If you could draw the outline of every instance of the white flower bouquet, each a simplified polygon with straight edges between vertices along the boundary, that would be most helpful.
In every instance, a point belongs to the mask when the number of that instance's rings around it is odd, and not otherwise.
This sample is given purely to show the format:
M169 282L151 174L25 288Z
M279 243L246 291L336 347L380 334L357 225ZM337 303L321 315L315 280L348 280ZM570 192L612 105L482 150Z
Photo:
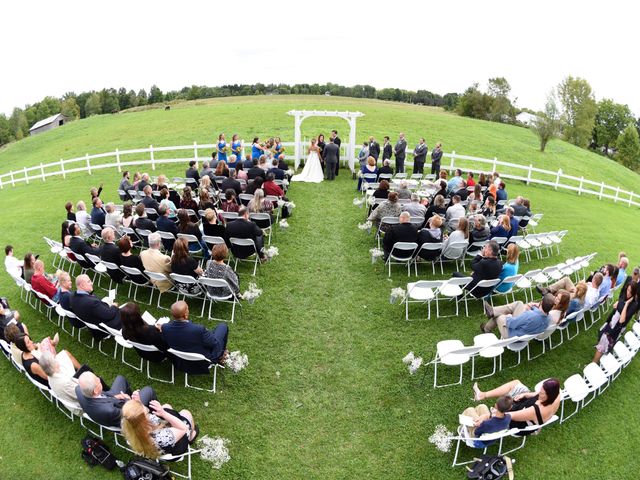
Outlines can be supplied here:
M248 303L253 304L258 297L262 294L262 289L259 289L255 283L249 283L248 289L240 295L240 298L247 301Z
M284 205L287 209L291 210L295 208L296 206L294 202L288 201L289 202L285 202Z
M433 434L429 437L428 441L433 444L440 452L446 453L450 451L452 444L452 440L453 434L443 425L437 425Z
M372 263L376 263L377 259L383 257L384 253L382 249L375 247L371 249L370 250L371 257L372 259Z
M406 291L402 288L398 287L391 290L390 299L390 303L392 304L397 303L395 302L401 303L404 299L406 295Z
M230 440L223 438L212 438L208 436L205 436L198 441L198 445L201 450L201 458L205 461L212 463L214 469L219 469L227 462L231 459L227 445Z
M358 206L358 207L362 208L363 205L365 201L363 200L365 199L354 198L353 203L354 206Z
M264 250L264 254L270 259L279 255L279 251L278 247L274 246L270 246Z
M281 219L279 223L279 227L282 229L286 229L290 226L289 225L286 219Z
M225 367L229 368L232 372L237 373L244 369L249 363L247 354L243 354L239 351L234 351L229 353L229 354L225 361Z
M358 224L358 228L363 231L367 230L367 233L371 233L372 226L372 222L369 220L368 220L361 224Z
M418 369L419 369L423 362L422 357L415 357L414 353L411 351L402 359L403 363L408 366L409 374L414 375Z

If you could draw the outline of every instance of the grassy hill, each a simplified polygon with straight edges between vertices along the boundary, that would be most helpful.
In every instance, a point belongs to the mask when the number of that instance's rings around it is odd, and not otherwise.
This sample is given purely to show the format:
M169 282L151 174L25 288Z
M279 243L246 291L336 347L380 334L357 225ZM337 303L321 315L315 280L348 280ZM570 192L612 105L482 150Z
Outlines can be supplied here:
M410 349L430 361L438 341L455 337L470 344L483 317L479 304L470 304L470 317L405 321L403 307L388 304L390 288L407 285L406 272L396 267L390 281L381 262L372 266L368 251L374 239L356 228L365 212L352 205L356 186L343 170L335 183L292 186L290 196L297 205L288 230L277 231L274 240L281 253L252 279L247 265L239 267L242 291L253 280L265 291L254 305L245 305L231 328L229 348L249 354L250 366L238 375L225 372L216 396L183 388L179 376L177 385L154 383L161 400L192 411L204 434L229 438L232 460L218 472L200 460L194 461L194 478L265 479L298 478L400 478L459 479L464 472L449 468L453 453L442 454L426 441L439 423L454 428L458 413L471 404L472 391L467 368L463 385L434 391L430 372L423 387L419 377L410 377L400 360ZM638 183L636 175L603 158L558 141L551 142L548 154L538 154L534 136L524 129L456 117L435 109L371 101L317 97L254 97L175 105L171 111L155 110L91 118L9 146L0 153L0 171L57 159L126 148L210 141L220 131L240 133L244 137L278 135L291 140L294 121L285 112L293 108L322 108L364 111L366 115L359 124L360 137L370 132L379 137L404 130L411 141L424 134L430 144L442 139L446 150L540 165L631 187ZM604 394L571 420L528 440L526 448L515 454L517 478L635 478L640 462L629 450L637 441L636 425L640 423L635 393L640 389L640 372L636 359ZM4 405L0 428L0 478L115 479L120 474L87 468L80 460L80 442L85 430L56 411L9 363L0 358L0 404ZM509 194L530 197L534 211L545 214L538 231L569 229L559 256L520 265L521 272L595 251L599 254L592 267L615 260L619 250L625 250L634 265L640 260L638 211L620 205L514 182L508 185ZM58 238L66 201L88 200L90 187L104 183L103 199L116 201L117 171L100 169L91 176L79 174L0 190L0 245L13 244L19 256L28 251L42 254L50 272L52 258L41 237ZM582 369L594 355L595 327L542 357L479 382L488 388L517 377L530 386L552 375L563 380ZM124 374L136 388L149 383L145 376L61 333L61 348L66 348L110 382L116 374ZM20 300L15 286L4 273L0 278L0 293L19 309L35 340L60 330ZM336 127L346 136L346 124L338 120L309 119L303 125L307 136ZM186 166L173 165L161 171L179 176ZM421 267L420 278L432 278L429 268ZM126 287L117 294L121 304L127 300ZM168 312L145 306L158 318ZM200 305L191 303L191 312L199 312ZM513 364L514 356L506 355L505 364ZM118 458L129 458L117 448Z

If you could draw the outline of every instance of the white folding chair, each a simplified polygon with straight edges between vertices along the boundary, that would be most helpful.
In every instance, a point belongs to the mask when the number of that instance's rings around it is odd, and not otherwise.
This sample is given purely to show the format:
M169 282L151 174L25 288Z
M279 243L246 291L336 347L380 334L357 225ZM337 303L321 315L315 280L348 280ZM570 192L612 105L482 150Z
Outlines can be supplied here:
M155 363L160 364L165 360L157 361L150 360L149 355L144 354L152 354L156 353L161 352L158 348L153 345L142 344L137 342L129 341L132 347L137 350L138 353L143 361L146 361L147 365L146 371L147 373L147 378L165 383L169 383L174 384L174 367L173 363L169 362L171 367L171 380L162 379L157 377L153 377L150 372L150 364Z
M211 362L208 358L201 354L181 351L171 348L168 349L168 353L184 361L196 364L204 364L209 371L213 370L213 379L212 388L210 389L190 385L188 381L189 377L189 373L183 371L185 380L185 387L192 388L196 390L208 391L209 392L216 393L216 388L218 369L225 369L221 364ZM176 366L179 371L181 369ZM191 375L196 375L192 373Z
M428 261L432 264L432 271L435 276L435 265L439 260L439 254L442 248L443 244L442 242L438 242L434 243L423 243L419 248L414 258L416 275L417 273L418 263L423 261L426 262L420 255L421 252L438 252L438 255L435 255L433 259ZM442 266L441 262L441 273L443 273Z
M125 354L127 350L133 350L133 345L124 338L121 331L110 327L103 323L100 323L99 326L111 335L116 343L114 351L113 358L116 359L119 345L121 348L121 362L137 371L142 371L143 367L143 360L144 359L140 358L140 364L136 365L129 363L126 359Z
M590 362L583 370L584 378L589 387L591 391L595 392L598 394L602 393L608 385L609 381L607 376L600 367L596 363ZM585 401L585 405L591 401Z
M232 307L230 322L233 323L235 315L236 305L242 306L226 280L214 278L200 277L199 281L202 286L206 296L201 313L202 318L204 315L204 310L208 299L209 303L208 320L215 319L226 321L225 319L211 317L211 310L214 303L230 303ZM209 287L223 290L221 295L214 295L209 292Z
M419 244L412 242L396 242L393 246L386 261L388 268L388 277L391 277L391 265L393 264L406 265L409 277L411 274L411 264L414 263L414 256ZM417 266L416 268L416 276L417 274Z
M478 353L478 357L489 359L493 359L493 368L491 373L485 375L472 377L472 379L477 379L489 377L495 374L497 370L502 370L502 357L505 347L514 341L512 338L502 339L498 339L494 333L485 333L474 336L474 346L481 347L481 349ZM475 356L471 361L475 363Z
M436 317L439 317L438 300L438 290L444 282L439 280L435 281L428 281L423 280L407 284L407 292L403 301L405 304L405 316L406 320L409 320L409 303L416 303L427 304L428 314L427 319L430 319L430 315L431 311L430 307L433 300L436 304Z
M437 343L436 350L436 356L432 362L434 366L434 388L445 387L453 385L457 385L462 383L463 365L469 362L473 356L477 354L482 348L477 346L465 347L463 343L459 340L445 340ZM437 378L438 364L450 366L459 366L460 373L458 382L440 385L437 384ZM472 363L472 378L474 375Z
M465 311L467 317L468 315L467 297L464 294L464 289L467 284L472 281L472 277L453 277L443 283L441 287L439 287L438 292L441 295L455 301L456 311L456 316L459 316L459 303L460 299L464 299Z
M561 406L560 423L562 423L570 418L578 412L583 406L583 402L591 392L591 390L583 378L580 374L575 374L564 381L564 388L561 393ZM564 414L564 405L567 400L573 401L576 405L575 410L570 414L565 417Z
M250 239L231 237L230 240L231 248L235 261L234 268L237 272L238 261L242 261L252 263L254 264L253 272L252 275L255 276L258 266L260 263L259 253L253 240ZM247 255L241 257L237 255L241 250L253 248L253 252ZM234 246L238 248L234 254Z

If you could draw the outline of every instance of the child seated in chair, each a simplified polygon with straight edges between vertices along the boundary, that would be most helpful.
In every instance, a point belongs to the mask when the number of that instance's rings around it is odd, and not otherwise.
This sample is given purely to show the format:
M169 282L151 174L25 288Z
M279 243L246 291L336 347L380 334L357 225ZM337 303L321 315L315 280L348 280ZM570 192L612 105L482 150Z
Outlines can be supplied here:
M511 417L508 413L511 409L513 402L512 396L505 395L498 398L494 406L490 411L486 405L482 404L475 407L470 407L465 410L462 415L470 418L474 426L468 425L467 430L470 438L477 438L484 434L497 432L508 429ZM493 441L484 442L476 440L474 443L474 448L484 448L492 444Z

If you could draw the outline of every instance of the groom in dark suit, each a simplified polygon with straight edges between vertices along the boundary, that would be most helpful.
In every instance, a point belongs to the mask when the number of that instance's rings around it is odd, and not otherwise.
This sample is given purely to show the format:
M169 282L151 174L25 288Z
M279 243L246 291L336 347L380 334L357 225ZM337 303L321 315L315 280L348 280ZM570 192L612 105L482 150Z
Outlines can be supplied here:
M330 139L337 147L337 158L334 171L335 171L335 176L339 175L338 174L340 157L340 152L341 140L338 136L338 134L337 130L332 130L331 138ZM323 158L324 156L324 151L323 153Z
M326 171L326 175L327 180L334 180L337 173L337 167L339 159L339 146L335 144L335 139L332 134L328 144L325 147L323 153L324 161L327 166Z

